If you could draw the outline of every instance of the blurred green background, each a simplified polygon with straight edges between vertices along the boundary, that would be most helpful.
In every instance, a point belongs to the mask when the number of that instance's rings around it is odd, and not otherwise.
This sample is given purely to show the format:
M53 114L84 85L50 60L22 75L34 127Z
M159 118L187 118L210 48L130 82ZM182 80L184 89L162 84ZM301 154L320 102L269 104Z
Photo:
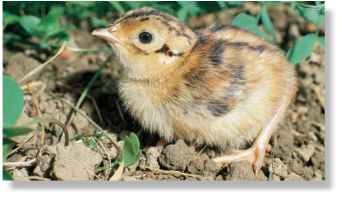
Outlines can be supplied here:
M90 32L93 28L103 27L112 22L121 15L130 10L146 6L152 7L175 16L182 21L186 22L189 17L203 15L220 11L226 9L230 9L243 6L247 2L235 1L216 1L208 2L178 1L159 2L147 1L137 1L121 2L117 1L107 2L83 2L79 1L69 2L19 2L3 2L3 8L4 42L5 46L10 48L13 44L25 44L31 47L39 50L52 51L56 50L61 44L61 42L68 40L70 31L77 29ZM291 8L307 21L313 24L317 27L323 26L325 13L324 6L324 2L317 1L313 2L262 2L257 2L261 8L257 14L245 13L241 13L234 17L231 24L254 33L270 42L275 42L275 30L271 19L268 13L268 6L276 6L281 4L285 4ZM310 53L314 44L319 41L324 46L324 35L317 33L308 33L300 40L290 49L284 49L292 63L298 63Z
M36 37L41 40L40 43L41 48L46 48L57 45L60 41L68 39L67 31L80 27L84 24L89 24L88 28L91 29L105 26L114 19L118 17L127 11L145 6L151 7L178 17L180 20L184 21L190 16L195 16L231 7L240 6L242 2L152 2L143 2L139 1L121 2L116 1L108 2L88 2L76 1L74 2L4 2L3 8L4 22L4 40L5 44L11 43L15 40L26 39L32 36Z

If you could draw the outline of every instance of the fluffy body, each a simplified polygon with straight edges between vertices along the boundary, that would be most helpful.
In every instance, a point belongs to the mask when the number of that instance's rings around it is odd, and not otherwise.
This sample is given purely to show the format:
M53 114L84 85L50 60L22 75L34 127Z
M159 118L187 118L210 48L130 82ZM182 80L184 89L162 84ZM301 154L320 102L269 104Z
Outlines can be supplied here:
M289 64L281 51L276 47L266 42L253 34L231 26L212 27L199 32L195 33L172 17L154 10L145 8L131 12L113 24L113 34L118 42L113 46L125 70L123 75L119 82L119 91L125 105L132 115L148 130L158 134L166 140L183 139L191 143L212 145L224 148L226 147L241 148L251 144L262 130L269 124L280 107L286 108L289 104L296 91L296 79L293 65ZM140 46L135 41L134 36L141 30L151 30L154 35L160 35L150 47ZM286 113L282 110L280 119Z

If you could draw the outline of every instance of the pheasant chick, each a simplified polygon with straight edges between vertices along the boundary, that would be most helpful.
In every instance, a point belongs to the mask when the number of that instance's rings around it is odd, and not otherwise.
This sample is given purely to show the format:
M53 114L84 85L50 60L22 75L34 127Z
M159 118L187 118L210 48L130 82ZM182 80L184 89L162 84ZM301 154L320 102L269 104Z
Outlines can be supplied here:
M257 168L261 167L267 146L272 133L284 116L287 108L296 91L296 78L293 66L288 63L281 50L249 32L230 26L213 26L196 33L172 16L162 13L150 8L142 8L129 12L105 29L95 30L93 34L106 40L112 47L119 59L124 69L123 74L119 81L119 91L125 105L133 116L139 121L145 129L157 133L167 141L182 139L190 143L211 145L226 148L240 149L229 155L222 156L214 159L217 163L228 163L235 161L248 160Z

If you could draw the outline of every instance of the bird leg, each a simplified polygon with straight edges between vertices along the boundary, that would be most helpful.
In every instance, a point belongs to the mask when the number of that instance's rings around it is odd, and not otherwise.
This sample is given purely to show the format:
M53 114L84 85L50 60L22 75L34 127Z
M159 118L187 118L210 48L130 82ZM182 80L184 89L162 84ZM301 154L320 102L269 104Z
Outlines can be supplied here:
M268 143L270 139L273 132L277 126L284 115L287 105L288 104L283 103L278 109L277 111L271 120L262 131L257 138L254 143L251 147L245 150L239 150L233 151L233 153L229 155L221 156L214 159L215 162L221 164L226 164L234 162L243 161L248 161L252 164L255 171L260 169L262 166L266 151L270 151L270 145L268 145Z
M253 145L253 146L248 149L244 150L234 150L232 154L227 155L218 157L214 159L213 159L216 163L223 164L228 164L233 162L244 161L249 161L253 166L254 170L256 170L260 169L263 163L264 158L265 154L269 149L268 146L269 148L268 142L260 140L257 140Z

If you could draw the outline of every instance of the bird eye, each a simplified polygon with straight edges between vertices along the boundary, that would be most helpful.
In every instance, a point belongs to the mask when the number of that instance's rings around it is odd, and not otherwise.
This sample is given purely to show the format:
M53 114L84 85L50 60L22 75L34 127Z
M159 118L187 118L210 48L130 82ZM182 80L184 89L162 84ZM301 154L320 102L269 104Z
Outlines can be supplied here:
M153 38L151 33L147 32L142 32L139 34L139 38L140 42L146 44L151 42Z

